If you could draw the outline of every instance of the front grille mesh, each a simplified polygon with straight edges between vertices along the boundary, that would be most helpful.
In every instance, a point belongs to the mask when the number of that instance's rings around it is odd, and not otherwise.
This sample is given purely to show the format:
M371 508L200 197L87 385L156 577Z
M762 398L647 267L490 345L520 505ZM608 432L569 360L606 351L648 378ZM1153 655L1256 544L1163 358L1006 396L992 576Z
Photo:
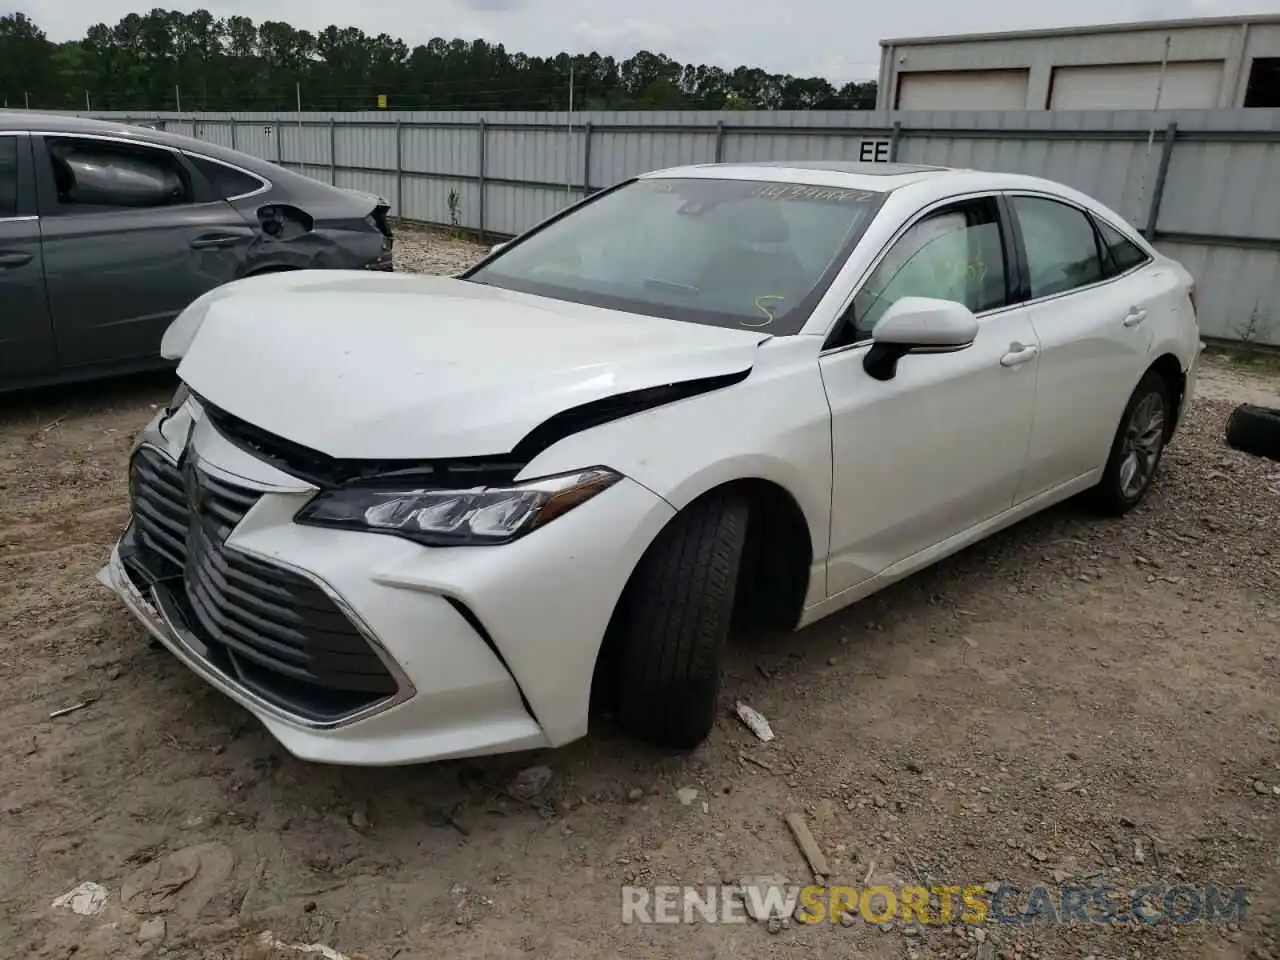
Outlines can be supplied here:
M314 719L335 719L395 694L397 683L368 642L322 588L303 575L226 547L225 539L258 500L259 494L215 478L190 459L180 468L151 448L142 448L133 459L130 479L137 542L194 634L208 649L210 662L243 685L276 704Z

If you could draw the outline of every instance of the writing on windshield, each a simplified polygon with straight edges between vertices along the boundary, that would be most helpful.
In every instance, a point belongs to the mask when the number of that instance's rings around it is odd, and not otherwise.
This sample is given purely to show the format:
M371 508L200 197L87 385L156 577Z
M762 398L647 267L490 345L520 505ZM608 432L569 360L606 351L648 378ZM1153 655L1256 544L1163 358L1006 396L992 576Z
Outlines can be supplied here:
M776 335L797 333L877 211L884 195L876 192L814 184L711 178L655 178L638 180L608 192L513 245L488 264L467 275L467 279L542 296L689 322L757 329Z

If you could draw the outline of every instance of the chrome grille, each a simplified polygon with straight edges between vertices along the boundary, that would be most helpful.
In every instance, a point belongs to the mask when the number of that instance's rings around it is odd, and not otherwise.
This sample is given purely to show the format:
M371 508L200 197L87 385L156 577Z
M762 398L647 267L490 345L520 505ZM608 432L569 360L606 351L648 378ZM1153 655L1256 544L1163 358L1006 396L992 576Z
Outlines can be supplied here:
M130 469L136 543L176 607L182 611L187 628L208 648L208 661L238 682L280 706L313 719L336 719L397 693L397 684L385 665L351 621L320 586L300 574L225 546L225 539L259 499L260 494L212 476L189 454L181 468L156 451L145 447L136 454Z

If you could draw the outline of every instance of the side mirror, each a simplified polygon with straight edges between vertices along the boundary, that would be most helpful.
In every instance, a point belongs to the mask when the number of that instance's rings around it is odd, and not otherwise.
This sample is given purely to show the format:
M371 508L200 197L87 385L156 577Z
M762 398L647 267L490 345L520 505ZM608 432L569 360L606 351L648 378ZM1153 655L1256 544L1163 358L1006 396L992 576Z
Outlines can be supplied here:
M500 242L491 246L488 253L491 256L497 253L507 246L509 242Z
M873 344L864 357L863 366L869 376L886 382L895 376L898 360L912 353L947 353L962 350L973 344L978 332L978 322L973 313L964 305L954 301L920 297L902 297L888 307L872 331Z

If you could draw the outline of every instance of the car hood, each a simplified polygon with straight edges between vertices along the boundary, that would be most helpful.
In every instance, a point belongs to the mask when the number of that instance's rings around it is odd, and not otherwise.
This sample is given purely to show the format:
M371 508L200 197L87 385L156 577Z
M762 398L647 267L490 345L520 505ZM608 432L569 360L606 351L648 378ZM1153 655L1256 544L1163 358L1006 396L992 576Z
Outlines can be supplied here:
M179 317L165 337L166 356L183 355L177 372L192 390L214 405L259 428L328 455L345 459L447 458L509 453L534 427L563 410L635 390L749 371L765 334L628 314L521 294L449 278L375 275L354 271L314 271L232 283Z

